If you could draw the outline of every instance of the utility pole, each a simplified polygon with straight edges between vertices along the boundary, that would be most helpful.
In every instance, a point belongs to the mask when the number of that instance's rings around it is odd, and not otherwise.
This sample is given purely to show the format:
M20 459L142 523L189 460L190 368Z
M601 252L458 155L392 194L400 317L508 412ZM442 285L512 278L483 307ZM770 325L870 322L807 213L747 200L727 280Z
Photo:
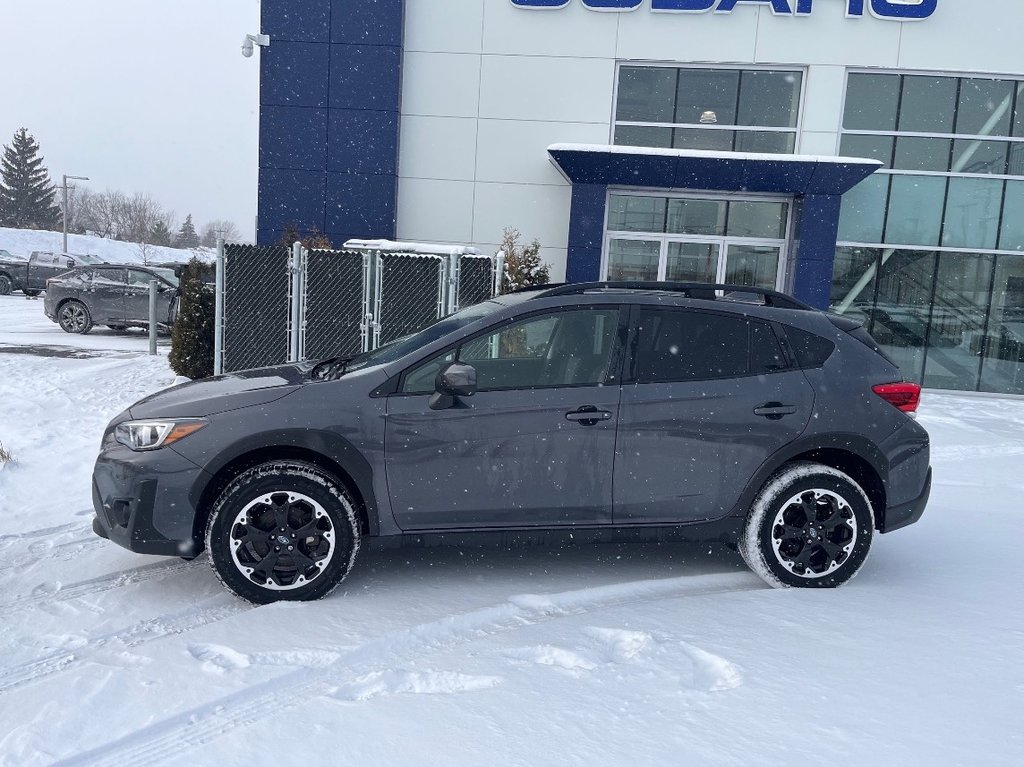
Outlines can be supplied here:
M63 191L63 209L62 213L63 225L63 246L62 253L66 255L68 251L68 180L78 180L87 181L91 179L84 177L64 174L62 187Z

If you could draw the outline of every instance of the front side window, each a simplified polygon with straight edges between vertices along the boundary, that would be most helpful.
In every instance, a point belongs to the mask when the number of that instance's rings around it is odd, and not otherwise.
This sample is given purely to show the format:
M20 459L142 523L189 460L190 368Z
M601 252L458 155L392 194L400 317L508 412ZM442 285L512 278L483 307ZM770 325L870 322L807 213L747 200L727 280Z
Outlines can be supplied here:
M126 277L125 270L117 269L98 269L93 272L93 288L114 287L123 287L126 283Z
M437 373L447 365L456 362L473 366L477 371L478 391L598 385L604 383L609 374L619 315L617 309L575 309L528 318L505 326L499 330L477 337L422 364L406 374L401 391L407 394L427 394L433 392Z
M705 68L685 68L629 65L620 67L614 143L624 145L726 151L744 151L789 154L794 153L803 79L802 72L794 70L752 70Z
M777 338L768 324L740 317L691 311L642 308L640 312L634 342L633 376L638 383L684 382L768 374L785 369L787 365Z

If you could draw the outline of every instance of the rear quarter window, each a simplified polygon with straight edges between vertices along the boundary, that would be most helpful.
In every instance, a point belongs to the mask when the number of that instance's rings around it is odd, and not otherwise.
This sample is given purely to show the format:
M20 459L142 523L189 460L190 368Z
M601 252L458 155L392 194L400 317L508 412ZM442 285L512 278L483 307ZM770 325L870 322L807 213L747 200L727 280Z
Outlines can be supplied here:
M833 341L803 330L787 326L784 330L798 363L801 368L817 368L822 367L835 351L836 346Z

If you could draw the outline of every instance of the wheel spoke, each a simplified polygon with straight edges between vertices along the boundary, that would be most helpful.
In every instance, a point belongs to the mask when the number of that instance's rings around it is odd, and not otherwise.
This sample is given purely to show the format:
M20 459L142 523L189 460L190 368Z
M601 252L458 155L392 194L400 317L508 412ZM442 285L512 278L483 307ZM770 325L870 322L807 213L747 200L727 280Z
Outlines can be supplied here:
M783 541L797 539L802 540L805 534L805 527L793 525L783 523L775 527L782 529L782 536L775 536Z
M281 554L275 551L270 551L257 565L253 571L253 575L257 575L267 581L271 581L273 571L276 566Z
M301 551L300 547L296 547L295 550L289 553L292 557L295 565L300 573L304 573L312 567L316 567L316 562L308 555Z

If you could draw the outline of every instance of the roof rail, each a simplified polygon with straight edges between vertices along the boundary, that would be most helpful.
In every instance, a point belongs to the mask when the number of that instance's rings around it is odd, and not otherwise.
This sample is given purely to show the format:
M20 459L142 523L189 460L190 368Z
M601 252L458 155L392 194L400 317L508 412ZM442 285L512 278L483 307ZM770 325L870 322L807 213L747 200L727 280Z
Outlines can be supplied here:
M704 300L730 300L717 293L733 293L762 296L767 307L808 311L815 311L812 307L790 296L774 290L737 285L700 283L623 281L621 282L597 282L566 284L554 286L548 286L548 290L537 290L537 297L549 297L565 295L575 295L597 290L619 290L681 293L690 298Z

